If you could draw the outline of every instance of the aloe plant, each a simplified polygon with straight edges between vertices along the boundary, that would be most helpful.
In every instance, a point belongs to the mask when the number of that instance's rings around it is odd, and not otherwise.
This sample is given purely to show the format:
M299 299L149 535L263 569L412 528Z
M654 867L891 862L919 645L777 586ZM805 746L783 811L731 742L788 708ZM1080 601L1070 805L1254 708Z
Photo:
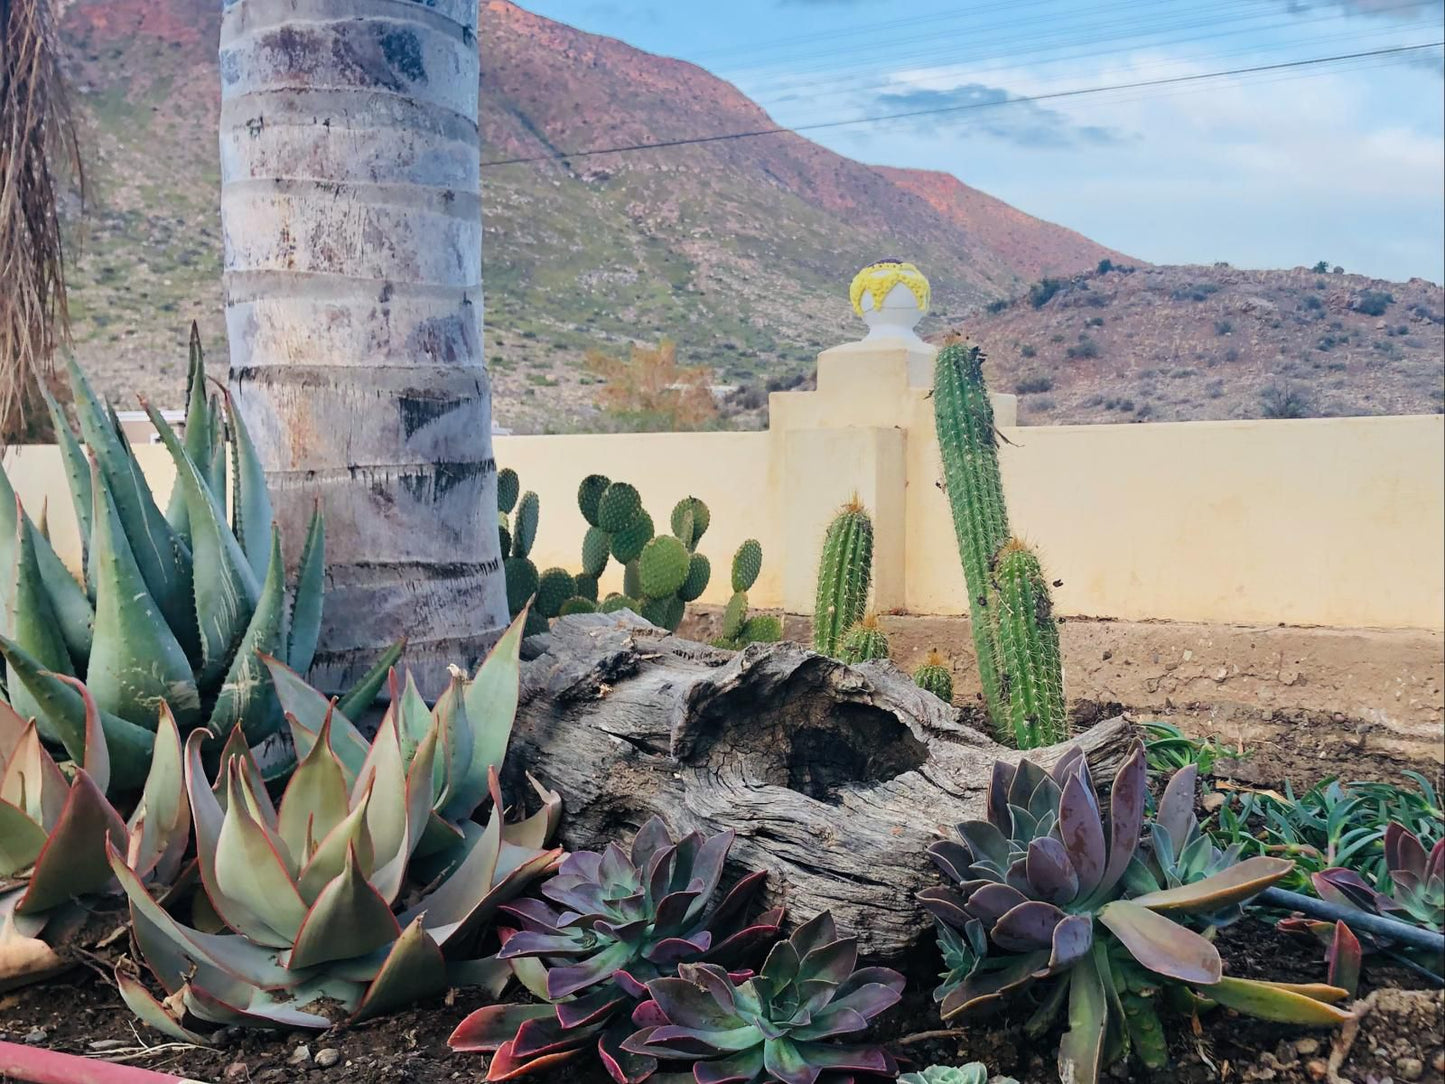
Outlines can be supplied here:
M1068 1029L1058 1051L1061 1078L1092 1084L1109 1064L1135 1053L1149 1067L1162 1065L1167 1056L1154 995L1170 988L1202 1005L1219 1004L1268 1019L1316 1025L1340 1024L1349 1016L1329 1003L1347 996L1341 988L1266 983L1226 977L1215 944L1183 924L1190 919L1204 920L1256 895L1291 871L1288 860L1257 856L1196 880L1130 896L1125 883L1145 826L1146 764L1143 743L1136 743L1112 782L1108 818L1102 816L1083 752L1073 747L1048 774L1026 759L1015 766L996 764L988 795L987 820L960 823L957 838L940 841L929 848L934 861L957 886L926 889L918 898L941 924L947 973L936 994L944 1019L967 1019L1036 984L1048 984L1027 1030L1041 1035L1067 1004Z
M827 911L799 927L787 940L775 944L757 975L736 976L713 964L682 965L678 977L663 977L647 983L648 1000L632 1016L640 1029L623 1043L623 1049L638 1057L695 1063L694 1080L702 1082L814 1084L825 1074L895 1076L898 1069L892 1056L880 1045L839 1043L835 1040L867 1030L870 1021L898 1002L905 984L901 973L880 967L857 969L857 939L841 936Z
M714 902L734 833L704 838L694 833L674 842L661 819L653 818L638 831L629 852L612 843L604 852L575 852L563 860L557 876L540 886L544 900L520 900L503 909L521 928L507 934L497 959L509 963L519 981L545 1003L537 1005L497 1005L481 1008L462 1021L448 1041L454 1050L494 1052L487 1080L508 1079L554 1063L593 1045L618 1084L634 1084L652 1073L656 1060L628 1053L621 1043L633 1032L627 1018L653 979L673 974L680 964L708 959L731 964L744 960L751 949L776 936L782 909L768 911L749 923L745 913L765 874L744 876L720 901Z
M193 329L185 438L180 440L156 410L145 406L177 469L176 484L163 514L113 416L72 361L69 373L81 433L78 440L53 400L49 400L86 553L83 582L73 579L18 502L8 479L0 469L0 655L6 664L8 696L21 717L35 716L43 741L81 763L85 704L63 677L82 679L95 699L110 753L112 790L131 793L145 781L162 705L167 707L184 735L199 726L223 736L239 725L252 746L279 732L283 718L257 653L280 657L302 673L311 665L320 632L325 558L324 525L319 509L312 518L295 583L289 590L261 467L244 423L225 395L207 400L202 350ZM225 432L230 428L231 491L228 495Z
M124 967L115 975L123 999L142 1020L172 1037L191 1042L205 1041L212 1026L245 1025L322 1028L388 1011L463 981L498 989L508 976L504 965L475 959L498 908L557 865L561 852L546 848L560 812L560 799L539 787L543 808L525 821L505 823L498 774L515 708L523 617L519 617L471 683L455 682L435 711L427 712L409 680L358 765L358 741L331 706L313 732L299 717L293 725L302 757L277 806L273 805L254 757L236 730L223 751L214 787L206 774L202 748L210 734L197 730L185 743L184 783L194 827L200 883L225 932L209 933L181 924L153 898L127 856L110 846L109 864L130 902L135 941L150 973L166 994L162 1000ZM489 796L492 804L485 827L470 824L469 816Z
M88 915L95 898L120 891L107 860L107 846L123 849L138 879L171 883L179 869L189 840L189 814L184 793L180 787L181 743L173 717L163 708L156 736L151 767L142 795L128 824L105 797L111 770L100 714L86 688L72 677L60 678L81 698L84 721L84 754L68 779L42 744L35 720L24 721L7 704L0 704L0 990L41 979L67 966L55 950Z

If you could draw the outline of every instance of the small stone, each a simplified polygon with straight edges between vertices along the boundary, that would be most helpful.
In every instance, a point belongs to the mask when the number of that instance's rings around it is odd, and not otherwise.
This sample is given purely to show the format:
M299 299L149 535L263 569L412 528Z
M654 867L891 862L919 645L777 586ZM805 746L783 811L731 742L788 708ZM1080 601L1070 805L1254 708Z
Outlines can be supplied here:
M1421 1059L1413 1057L1401 1057L1395 1061L1394 1067L1402 1079L1408 1081L1418 1080L1424 1072L1424 1065Z
M250 1075L248 1066L244 1062L236 1061L227 1066L223 1072L223 1079L226 1081L240 1081L248 1079Z
M1435 1073L1445 1073L1445 1050L1436 1054L1432 1060L1432 1068Z
M1297 1053L1302 1056L1309 1056L1317 1053L1320 1047L1320 1043L1317 1039L1308 1037L1299 1040L1293 1045Z
M1185 649L1183 653L1183 661L1188 662L1193 661L1193 651L1189 649Z
M87 1049L97 1052L105 1052L123 1048L129 1045L126 1041L115 1039L103 1039L90 1042Z
M311 1051L308 1045L302 1044L295 1048L287 1060L287 1065L295 1067L302 1067L311 1064L313 1059Z
M1205 812L1211 814L1215 813L1224 806L1226 800L1223 794L1216 792L1211 792L1203 797L1201 801L1201 805ZM1315 1040L1307 1040L1311 1043Z
M334 1048L324 1048L317 1053L315 1057L315 1064L321 1068L329 1068L334 1066L339 1063L341 1056L340 1051Z
M1314 1058L1307 1062L1305 1068L1307 1073L1312 1080L1320 1081L1327 1079L1329 1072L1329 1068L1328 1064L1324 1059Z
M1219 683L1223 683L1228 677L1228 667L1220 667L1213 675L1213 679Z
M37 1045L45 1042L48 1037L48 1033L46 1029L37 1027L29 1031L24 1037L24 1043L31 1045Z

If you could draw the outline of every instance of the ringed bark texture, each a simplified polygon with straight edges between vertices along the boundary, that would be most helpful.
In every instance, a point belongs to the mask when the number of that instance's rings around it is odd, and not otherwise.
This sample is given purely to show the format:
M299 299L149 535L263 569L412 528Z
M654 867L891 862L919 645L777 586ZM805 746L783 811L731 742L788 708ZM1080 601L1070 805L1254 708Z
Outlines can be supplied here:
M430 694L442 690L447 663L472 665L507 617L496 525L489 380L483 356L476 0L225 0L220 51L222 206L231 384L267 470L290 561L299 558L307 520L318 498L326 514L328 586L321 646L311 675L324 689L342 687L392 641L407 636L409 662Z

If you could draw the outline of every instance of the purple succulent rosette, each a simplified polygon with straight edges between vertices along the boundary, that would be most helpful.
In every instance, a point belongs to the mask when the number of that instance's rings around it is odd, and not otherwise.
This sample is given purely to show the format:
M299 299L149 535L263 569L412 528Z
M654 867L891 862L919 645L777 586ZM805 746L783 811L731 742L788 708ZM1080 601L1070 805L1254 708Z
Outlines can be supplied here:
M682 965L677 978L660 978L647 983L651 1000L641 1004L632 1016L639 1030L622 1044L625 1050L646 1058L691 1062L695 1084L748 1084L773 1080L787 1084L844 1084L859 1076L895 1076L898 1065L880 1045L846 1045L835 1040L866 1030L870 1022L899 1001L905 983L901 973L882 967L857 968L857 939L840 936L830 913L824 912L774 946L758 974L742 979L710 964Z
M1136 742L1112 782L1108 817L1102 813L1083 751L1071 749L1049 773L1026 759L1016 766L996 763L988 794L987 819L958 824L958 838L935 842L929 853L953 884L925 890L918 899L938 920L947 973L936 994L945 1020L979 1017L1035 983L1050 982L1028 1031L1041 1035L1066 1006L1069 1028L1058 1050L1061 1076L1080 1082L1096 1080L1104 1067L1134 1051L1149 1065L1166 1056L1152 994L1165 984L1183 985L1201 998L1272 1019L1324 1024L1348 1018L1326 1002L1344 997L1344 991L1315 987L1289 987L1225 978L1216 946L1179 920L1214 921L1289 873L1293 863L1267 856L1234 863L1198 848L1186 878L1178 876L1178 863L1140 858L1140 842L1146 827L1147 772L1144 746ZM1191 836L1182 784L1160 805L1167 822L1149 835L1156 842ZM1165 884L1130 897L1126 875L1133 867L1133 883L1163 880Z
M625 1051L621 1041L633 1033L627 1016L653 980L675 974L679 965L708 961L724 967L741 965L777 936L783 909L771 909L749 922L747 912L766 875L760 871L743 877L713 906L735 833L728 832L705 838L695 832L674 842L664 823L655 817L639 830L629 852L612 843L603 852L575 852L564 859L557 874L541 886L542 899L521 899L503 908L520 926L507 934L498 958L509 962L518 980L547 1004L490 1006L477 1011L460 1024L449 1041L453 1049L494 1052L487 1080L507 1079L566 1058L595 1043L607 1070L622 1084L636 1084L654 1072L656 1060Z
M1416 835L1393 821L1385 830L1384 847L1388 878L1377 888L1353 870L1334 866L1311 875L1311 882L1318 896L1327 902L1364 913L1400 920L1436 931L1445 930L1445 838L1439 841L1428 851ZM1349 927L1348 919L1332 922L1291 916L1278 922L1280 930L1316 937L1325 947L1331 982L1354 991L1365 951L1395 951L1437 976L1445 975L1445 961L1436 954L1401 948L1398 943L1375 934L1358 933Z

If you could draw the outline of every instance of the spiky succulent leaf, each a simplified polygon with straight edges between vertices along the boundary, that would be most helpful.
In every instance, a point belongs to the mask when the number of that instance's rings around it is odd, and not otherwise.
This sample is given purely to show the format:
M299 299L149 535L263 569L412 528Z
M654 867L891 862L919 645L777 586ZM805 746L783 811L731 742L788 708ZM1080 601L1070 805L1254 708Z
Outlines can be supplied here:
M286 658L288 665L303 675L310 669L319 640L324 592L325 563L324 517L319 501L311 518L303 548L292 601Z

